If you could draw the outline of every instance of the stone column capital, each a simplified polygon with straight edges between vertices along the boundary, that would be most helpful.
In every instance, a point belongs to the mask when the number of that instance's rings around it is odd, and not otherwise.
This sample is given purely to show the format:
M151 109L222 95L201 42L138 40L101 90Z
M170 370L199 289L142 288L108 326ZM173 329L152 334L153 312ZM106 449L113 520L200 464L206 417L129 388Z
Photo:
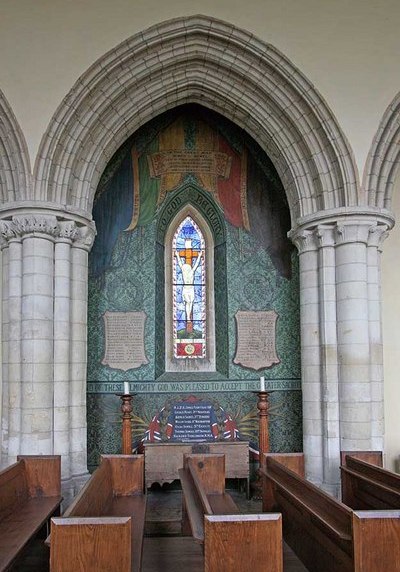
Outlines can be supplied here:
M10 241L15 240L20 240L19 234L13 222L8 220L0 220L0 249L2 250L7 247Z
M323 225L318 225L314 231L315 239L317 244L319 248L330 247L335 246L335 225L331 224L321 224Z
M290 238L297 248L299 254L303 254L305 252L316 251L318 246L316 239L315 233L311 230L302 230L292 234L291 233Z
M352 243L362 243L366 245L368 244L369 236L371 227L376 223L370 220L339 220L336 224L335 232L336 238L336 245L340 245Z
M380 251L382 247L383 243L389 235L389 229L387 225L377 223L369 228L368 246L377 248Z
M0 223L0 233L2 237L7 243L16 238L21 239L27 235L40 234L49 236L53 239L59 231L59 225L56 216L52 215L34 214L29 214L27 215L14 215L11 219L1 220Z
M388 233L394 225L394 214L384 209L379 209L366 206L354 206L320 211L309 216L297 219L293 227L288 234L289 237L297 247L300 253L306 250L331 245L332 239L329 235L334 229L334 246L338 246L353 243L363 243L367 246L376 246L380 248ZM309 232L315 232L316 245L312 246L312 241L309 236Z
M61 221L59 224L59 232L57 238L57 242L66 242L70 243L76 239L79 230L77 225L75 221Z
M44 238L50 239L55 242L67 242L77 247L89 251L93 244L96 233L95 224L91 221L85 222L79 219L68 219L65 214L41 213L30 212L22 214L15 214L4 219L0 220L0 249L7 247L10 242L16 240L20 241L29 236L40 236Z
M366 246L376 247L380 249L386 237L388 236L391 226L388 221L382 219L352 214L353 215L339 216L335 219L327 220L315 221L311 224L302 226L296 229L292 229L288 235L291 239L298 249L299 253L329 246L339 246L354 243L362 243Z
M78 227L76 235L73 244L74 248L80 248L89 252L93 245L96 234L96 229L93 223L93 226L89 225Z

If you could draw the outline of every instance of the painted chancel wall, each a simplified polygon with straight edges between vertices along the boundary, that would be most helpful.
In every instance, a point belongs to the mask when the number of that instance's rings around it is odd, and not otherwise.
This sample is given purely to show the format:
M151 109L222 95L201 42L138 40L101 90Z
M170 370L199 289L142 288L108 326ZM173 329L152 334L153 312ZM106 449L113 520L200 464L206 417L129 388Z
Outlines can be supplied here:
M100 453L120 452L120 403L115 394L122 390L122 381L131 381L131 391L135 392L133 433L135 442L152 437L152 420L158 415L160 436L165 440L168 413L175 402L194 396L213 405L218 425L218 438L225 437L228 417L240 438L248 440L257 446L257 411L253 391L259 388L259 376L264 375L271 394L270 425L272 449L278 451L297 451L302 449L299 323L299 291L297 254L286 236L290 224L284 191L272 164L259 148L245 133L223 118L196 106L179 108L163 115L145 126L124 144L111 160L100 182L93 211L98 233L90 258L89 269L88 358L88 454L90 468L96 465ZM164 288L160 286L164 273L159 237L165 213L179 214L180 205L188 202L198 206L212 230L214 213L222 214L224 238L215 248L214 274L216 371L169 372L165 364L165 329L162 321L171 309L171 302L164 299ZM234 363L237 339L235 314L240 310L274 310L278 316L276 326L276 347L279 363L258 371ZM105 333L103 316L105 312L143 312L145 316L144 346L147 363L124 371L104 363ZM220 163L210 163L210 157L215 155ZM218 328L225 321L227 327ZM180 166L174 164L178 157Z

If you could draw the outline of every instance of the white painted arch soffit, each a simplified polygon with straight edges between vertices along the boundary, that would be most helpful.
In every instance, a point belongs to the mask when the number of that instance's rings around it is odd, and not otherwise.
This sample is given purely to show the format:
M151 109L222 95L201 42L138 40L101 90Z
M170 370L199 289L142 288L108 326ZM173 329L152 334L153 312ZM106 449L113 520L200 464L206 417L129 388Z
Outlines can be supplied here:
M159 114L180 104L195 102L219 112L246 130L262 147L274 163L286 189L293 222L321 211L359 206L366 203L359 191L356 168L350 146L325 102L305 76L279 51L248 33L229 24L202 15L171 20L152 27L128 39L99 59L76 83L57 109L42 140L34 170L36 185L34 199L60 205L90 217L93 200L99 179L108 161L120 145L143 124Z

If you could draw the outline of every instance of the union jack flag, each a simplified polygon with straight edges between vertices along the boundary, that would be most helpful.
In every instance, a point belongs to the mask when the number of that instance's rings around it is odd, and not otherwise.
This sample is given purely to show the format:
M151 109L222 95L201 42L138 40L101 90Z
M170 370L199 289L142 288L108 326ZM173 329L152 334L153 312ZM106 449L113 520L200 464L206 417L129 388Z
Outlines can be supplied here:
M238 440L240 437L239 430L235 421L230 414L226 414L226 416L224 420L224 429L223 436L225 440Z
M153 417L146 431L142 440L147 442L162 441L161 433L161 429L160 416L164 408L163 408Z

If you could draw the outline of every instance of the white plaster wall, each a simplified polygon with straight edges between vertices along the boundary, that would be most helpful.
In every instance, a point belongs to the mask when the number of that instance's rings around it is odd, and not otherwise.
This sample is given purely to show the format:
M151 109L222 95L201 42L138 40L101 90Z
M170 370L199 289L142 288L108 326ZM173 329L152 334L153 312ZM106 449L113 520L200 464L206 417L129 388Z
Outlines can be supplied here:
M385 442L386 464L389 468L394 469L400 472L400 225L398 222L383 245L382 266L383 327L384 366L385 382L384 390L385 408ZM398 177L394 191L393 209L399 221L400 215L400 181Z
M26 138L33 162L42 135L56 107L79 76L102 54L133 34L153 24L176 16L200 13L226 20L255 34L284 52L314 84L331 106L354 150L358 166L362 170L370 144L384 110L399 90L398 57L400 50L400 5L397 0L289 0L217 0L170 0L166 2L158 0L22 0L0 0L0 85L16 114Z

